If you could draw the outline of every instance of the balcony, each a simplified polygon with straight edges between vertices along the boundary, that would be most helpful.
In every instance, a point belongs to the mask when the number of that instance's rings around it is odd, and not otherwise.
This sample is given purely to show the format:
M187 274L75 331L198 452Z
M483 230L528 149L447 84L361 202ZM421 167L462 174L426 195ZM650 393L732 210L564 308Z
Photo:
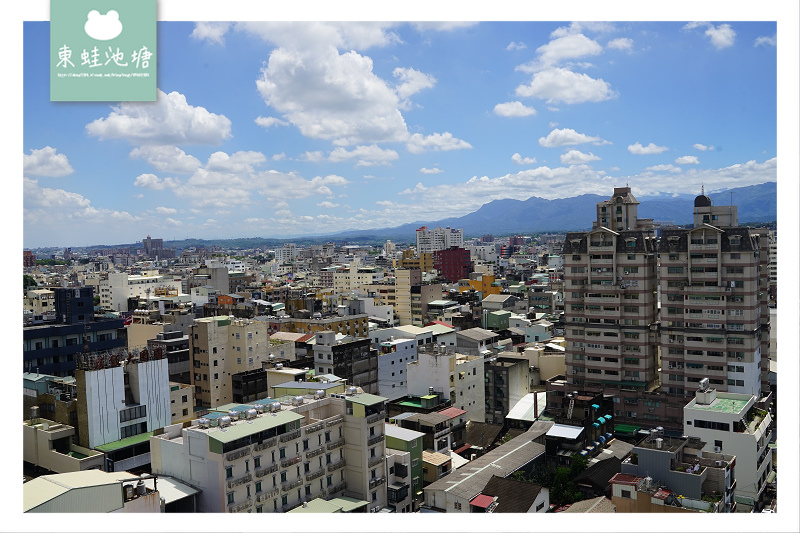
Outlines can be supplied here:
M347 485L346 481L343 481L338 484L334 485L327 489L327 491L328 495L347 489Z
M386 411L382 411L366 417L366 422L367 424L371 424L385 419L386 415Z
M326 473L326 471L323 467L323 469L316 470L318 471L312 473L306 474L305 479L306 481L310 481L312 480L320 477Z
M342 423L344 419L344 415L338 415L326 421L326 423L327 427L331 427L338 424Z
M232 488L249 482L252 480L252 475L248 473L248 474L235 479L228 480L227 484L228 488Z
M309 435L319 431L325 428L325 423L321 422L319 423L313 424L305 427L304 429L306 435Z
M342 446L345 444L345 439L343 438L338 439L338 440L331 442L327 444L327 450L333 450Z
M373 489L384 483L385 483L386 479L385 477L382 477L378 478L374 478L370 480L369 485L369 489Z
M289 483L285 483L281 485L281 492L287 492L302 485L303 483L303 478L299 479Z
M250 450L249 445L248 447L242 448L234 452L228 453L226 456L226 460L230 462L235 461L235 460L250 454Z
M297 430L292 431L282 435L279 438L280 442L282 443L299 438L301 435L301 430L297 429Z
M384 440L385 440L385 436L383 435L377 435L370 438L369 438L367 442L368 446L371 446L375 444Z
M242 512L249 508L252 504L252 499L248 498L241 502L228 505L228 512L233 513Z
M277 443L277 436L263 441L260 443L253 446L254 451L260 451L269 448L274 447Z
M302 455L297 455L297 456L290 458L288 458L281 460L281 466L282 468L286 468L295 464L299 463L302 459Z
M345 459L341 459L337 462L328 464L327 467L327 473L331 473L342 468L346 465L346 463Z
M255 477L260 478L277 471L279 465L276 463L269 467L257 469L255 471Z
M368 466L371 467L375 466L379 464L384 461L385 457L386 456L380 455L382 456L378 456L371 458L368 462Z
M306 452L306 458L309 459L317 456L323 454L326 449L324 446L319 448L312 450Z
M256 502L262 502L267 501L270 499L276 498L280 493L280 489L276 488L273 490L261 493L256 496Z

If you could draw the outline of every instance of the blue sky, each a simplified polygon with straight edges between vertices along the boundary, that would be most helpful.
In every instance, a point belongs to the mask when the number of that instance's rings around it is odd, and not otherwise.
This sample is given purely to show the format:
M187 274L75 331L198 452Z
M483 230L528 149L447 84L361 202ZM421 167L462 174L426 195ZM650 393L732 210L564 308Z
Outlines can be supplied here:
M777 180L777 23L720 20L711 22L500 22L427 24L387 23L219 23L159 22L157 104L50 103L47 64L49 24L31 21L24 26L23 247L134 243L148 234L165 239L292 236L381 227L467 214L493 199L562 198L587 193L609 195L614 187L629 184L638 196L719 190Z

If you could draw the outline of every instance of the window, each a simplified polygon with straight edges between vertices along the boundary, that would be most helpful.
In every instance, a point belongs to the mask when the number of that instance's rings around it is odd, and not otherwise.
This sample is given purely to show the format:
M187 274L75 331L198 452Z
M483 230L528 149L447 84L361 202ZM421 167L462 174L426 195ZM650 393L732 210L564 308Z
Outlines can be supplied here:
M261 458L259 457L255 457L254 460L254 468L259 468L261 465Z
M233 477L232 468L231 466L225 468L226 472L226 478L230 478Z
M231 492L227 493L227 503L230 504L234 503L234 492Z

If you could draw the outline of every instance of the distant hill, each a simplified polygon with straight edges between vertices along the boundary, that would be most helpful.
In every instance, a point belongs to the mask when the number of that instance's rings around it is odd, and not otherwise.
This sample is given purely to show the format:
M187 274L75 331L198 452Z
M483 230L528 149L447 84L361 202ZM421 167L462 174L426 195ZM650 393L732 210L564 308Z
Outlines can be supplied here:
M465 235L474 236L485 234L501 235L517 233L529 233L565 231L573 231L590 228L595 218L596 204L611 197L596 195L582 195L570 198L551 200L533 197L523 201L510 199L496 200L485 204L476 211L467 215L435 221L417 222L392 228L343 232L334 236L338 239L347 238L385 238L409 241L414 240L414 231L421 226L463 228ZM713 205L731 205L731 193L733 193L733 205L738 205L738 216L740 223L768 222L777 220L777 182L769 182L763 184L732 189L710 194ZM671 222L679 225L692 223L695 194L670 196L638 196L639 203L639 218L652 218L657 221Z
M273 238L205 239L189 239L164 242L165 247L183 249L192 246L219 246L229 249L275 248L288 241L302 246L329 241L346 241L352 244L377 244L389 239L399 243L415 241L415 230L422 226L463 228L465 236L473 237L485 234L499 235L575 231L591 228L597 202L609 199L610 195L583 195L570 198L551 200L533 197L523 201L510 199L496 200L483 205L476 211L460 217L453 217L436 221L419 221L390 228L362 230L349 230L344 232L277 239ZM777 221L777 182L732 189L708 195L716 206L730 205L738 205L738 219L742 224ZM693 203L696 195L683 194L672 196L639 196L639 217L681 225L692 223ZM86 248L101 248L110 246L95 246ZM139 242L128 246L137 247ZM127 245L112 245L119 248Z

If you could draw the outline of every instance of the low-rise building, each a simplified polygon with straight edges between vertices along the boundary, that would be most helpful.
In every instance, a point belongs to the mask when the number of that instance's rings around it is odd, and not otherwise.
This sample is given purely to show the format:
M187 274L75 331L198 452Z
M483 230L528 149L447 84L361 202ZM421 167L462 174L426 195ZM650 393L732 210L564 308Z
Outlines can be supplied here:
M705 444L702 449L703 453L722 453L736 456L736 477L737 481L736 500L742 509L747 510L757 506L768 484L768 480L773 470L773 461L772 450L769 445L773 438L774 425L770 412L759 407L756 396L727 392L719 392L713 388L709 388L707 382L701 382L701 388L696 391L696 397L683 407L684 434L702 440Z
M257 404L229 405L226 412L214 411L187 428L176 426L166 427L164 433L150 439L153 473L172 476L202 490L198 498L198 512L287 512L315 498L347 496L368 502L368 511L374 512L386 506L386 462L384 424L386 398L349 391L346 395L322 396L318 394L282 397L265 405Z

